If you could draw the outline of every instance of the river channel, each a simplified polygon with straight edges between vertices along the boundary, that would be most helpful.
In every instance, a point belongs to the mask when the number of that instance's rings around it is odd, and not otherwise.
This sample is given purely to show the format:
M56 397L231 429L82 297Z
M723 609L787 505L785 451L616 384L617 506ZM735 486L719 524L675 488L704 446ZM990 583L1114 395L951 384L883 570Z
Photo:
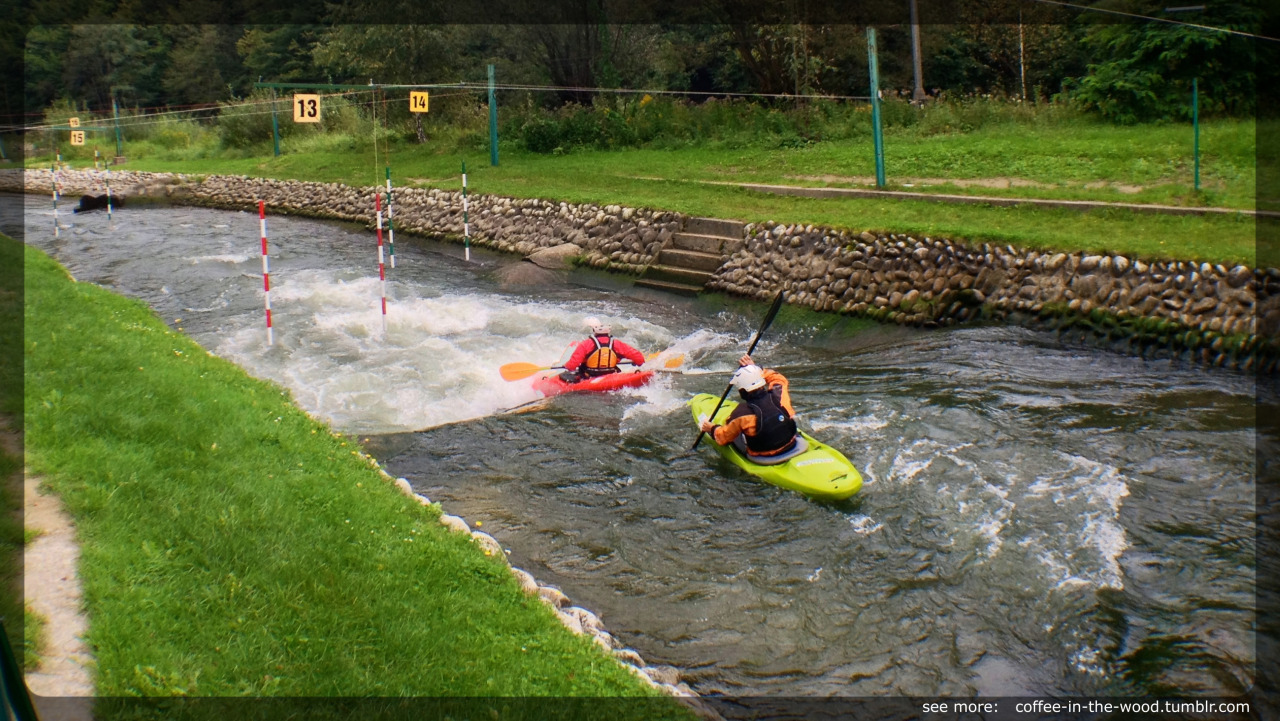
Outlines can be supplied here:
M388 313L384 332L374 233L351 226L297 218L269 217L275 344L266 345L257 214L182 207L125 208L114 214L63 215L57 239L47 197L10 198L1 226L56 257L78 278L142 300L209 350L289 389L299 406L343 432L358 434L388 471L499 540L516 564L600 615L611 632L651 663L675 665L698 693L740 696L1128 696L1237 693L1254 683L1256 631L1255 386L1252 376L1169 359L1142 359L1014 326L982 325L929 331L823 323L817 315L785 314L760 344L756 359L787 374L802 427L847 455L862 471L866 485L851 501L824 504L754 480L706 448L687 453L696 433L684 402L696 392L719 393L760 320L765 305L679 298L634 290L624 278L586 271L552 273L511 257L475 250L467 263L459 246L399 238L395 269L387 268ZM582 332L588 314L608 320L619 337L647 352L672 348L685 355L684 374L666 374L649 387L606 395L562 395L527 413L498 412L539 398L527 382L503 383L497 368L515 360L551 365Z

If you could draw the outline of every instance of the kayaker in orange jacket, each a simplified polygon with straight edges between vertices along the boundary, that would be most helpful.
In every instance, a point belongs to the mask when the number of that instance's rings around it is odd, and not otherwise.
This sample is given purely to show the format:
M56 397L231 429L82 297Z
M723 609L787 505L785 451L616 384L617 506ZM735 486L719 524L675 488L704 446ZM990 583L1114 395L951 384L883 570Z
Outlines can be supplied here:
M776 456L792 450L796 444L798 429L794 419L795 413L790 400L788 380L780 373L771 369L762 369L754 363L749 355L744 355L739 361L740 367L733 377L732 384L737 387L742 400L732 412L724 425L716 425L705 419L700 425L700 429L709 434L720 445L733 443L750 458Z
M591 336L580 342L568 360L564 364L565 372L560 377L567 382L576 382L586 377L592 377L619 372L618 363L624 359L639 367L646 361L643 354L625 343L612 337L610 327L595 318L587 318L585 322L591 331Z

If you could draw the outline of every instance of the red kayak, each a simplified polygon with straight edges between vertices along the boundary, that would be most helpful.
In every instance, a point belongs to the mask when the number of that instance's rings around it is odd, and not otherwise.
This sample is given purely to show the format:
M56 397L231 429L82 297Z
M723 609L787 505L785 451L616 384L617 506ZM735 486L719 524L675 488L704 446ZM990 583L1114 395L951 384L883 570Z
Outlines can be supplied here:
M558 374L554 374L536 379L531 387L548 397L570 392L602 392L631 387L636 387L646 384L653 376L655 371L647 370L626 371L591 378L575 383L568 383L562 380Z

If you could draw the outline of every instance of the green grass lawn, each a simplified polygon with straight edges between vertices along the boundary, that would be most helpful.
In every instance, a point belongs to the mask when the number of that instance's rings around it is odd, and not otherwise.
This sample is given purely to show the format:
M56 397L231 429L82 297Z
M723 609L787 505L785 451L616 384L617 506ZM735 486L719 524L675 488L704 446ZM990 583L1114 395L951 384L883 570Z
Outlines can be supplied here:
M545 605L524 595L502 562L486 556L464 535L447 532L438 522L439 507L425 507L399 493L358 452L358 446L298 410L279 387L253 378L167 327L143 304L70 279L55 262L34 248L25 248L27 463L59 495L76 522L99 696L652 696L657 695L588 640L565 631Z
M390 163L395 184L459 189L462 161L468 165L469 192L649 207L751 222L769 220L928 235L1037 248L1118 252L1149 259L1190 259L1254 265L1257 261L1254 220L1237 216L1166 216L1114 210L1064 211L1026 206L1011 208L883 199L809 199L775 196L712 183L739 182L845 187L875 175L870 139L833 140L786 148L715 141L671 149L574 149L557 155L526 152L513 140L503 143L498 167L490 166L487 149L443 134L430 144L391 143ZM1119 127L1076 119L1059 124L992 123L969 132L941 132L916 126L893 129L886 140L887 177L892 187L927 192L1253 208L1255 192L1254 122L1223 119L1202 124L1202 192L1192 189L1191 129L1178 124ZM269 144L248 150L223 151L210 138L186 148L166 150L141 141L129 145L127 169L203 174L222 173L367 185L382 184L387 155L381 150L376 165L371 140L338 134L288 137L282 156L273 158ZM1040 184L1032 187L903 186L910 180L1012 179Z

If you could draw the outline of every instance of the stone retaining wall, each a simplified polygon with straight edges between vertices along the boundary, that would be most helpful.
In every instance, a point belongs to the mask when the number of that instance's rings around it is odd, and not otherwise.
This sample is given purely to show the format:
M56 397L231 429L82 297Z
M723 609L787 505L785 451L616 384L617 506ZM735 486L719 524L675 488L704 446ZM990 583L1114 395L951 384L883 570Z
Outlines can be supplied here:
M1280 325L1280 271L1182 261L1146 262L1121 255L1026 251L992 245L968 246L947 240L891 235L858 234L826 228L768 223L745 227L746 244L717 271L707 287L766 300L785 288L790 302L822 311L868 315L891 322L932 326L983 317L1039 319L1056 327L1079 324L1111 337L1125 337L1141 345L1160 346L1191 352L1196 359L1216 365L1274 372L1277 358L1276 330Z
M1180 261L1146 262L1121 255L1025 251L990 245L972 246L946 240L767 222L744 226L744 246L724 263L708 284L709 289L764 299L786 289L789 303L823 311L865 315L889 322L933 326L981 318L1010 318L1028 323L1078 327L1112 338L1123 338L1141 352L1149 348L1168 349L1214 365L1274 373L1280 352L1276 337L1280 322L1280 270ZM687 218L679 213L477 194L469 196L472 244L527 255L541 249L572 243L579 251L578 262L613 271L639 273ZM373 195L380 188L225 176L202 177L125 171L111 174L117 193L131 197L165 195L177 201L225 208L252 209L261 198L272 211L374 224ZM463 232L461 193L440 190L402 189L394 191L396 229L459 241ZM66 194L102 193L104 174L96 171L60 171L59 180ZM51 192L52 171L26 170L26 191ZM0 190L21 190L22 176L16 171L0 171Z

